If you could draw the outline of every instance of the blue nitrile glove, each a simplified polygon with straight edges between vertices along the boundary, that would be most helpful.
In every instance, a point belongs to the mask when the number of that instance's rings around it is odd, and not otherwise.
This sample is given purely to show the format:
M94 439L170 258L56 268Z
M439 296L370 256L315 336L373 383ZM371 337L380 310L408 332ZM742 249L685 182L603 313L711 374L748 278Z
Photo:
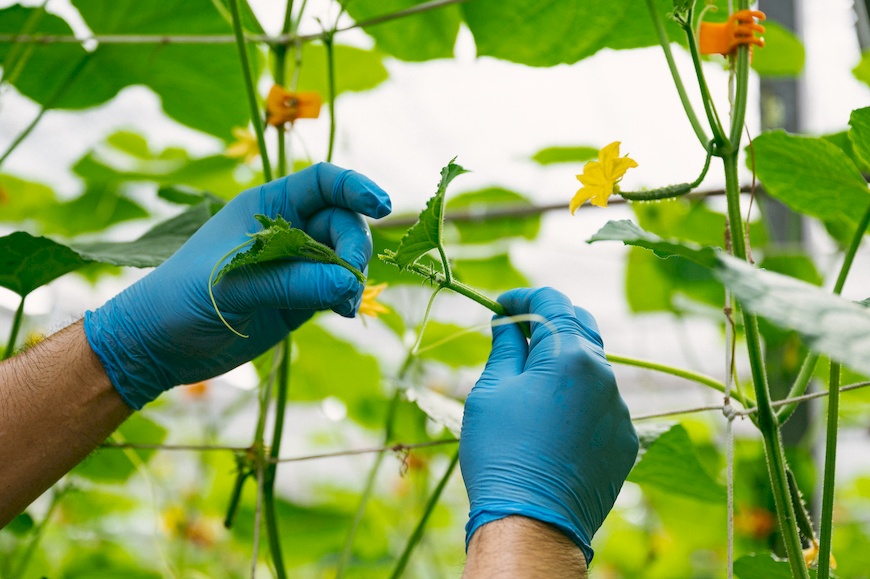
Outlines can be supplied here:
M517 324L493 326L493 348L484 372L467 398L460 440L460 464L471 507L466 530L466 546L480 526L514 514L550 523L581 547L588 563L592 558L591 539L609 512L638 452L638 440L626 406L619 393L593 317L583 309L573 307L566 296L550 288L510 290L498 299L510 315L531 314L544 318L548 323L531 321L531 339L528 343Z
M221 322L209 299L208 286L211 269L227 252L249 239L248 234L262 229L254 214L280 215L317 240L334 248L338 255L362 271L372 255L371 235L362 214L379 219L391 211L389 196L372 181L358 173L323 163L241 193L198 230L169 260L98 309L85 314L84 327L90 345L103 364L111 380L129 406L137 410L174 385L200 381L228 371L266 351L320 310L329 308L346 317L354 317L364 287L345 267L304 261L280 261L239 268L227 274L214 288L215 301L229 324L250 338L236 336Z

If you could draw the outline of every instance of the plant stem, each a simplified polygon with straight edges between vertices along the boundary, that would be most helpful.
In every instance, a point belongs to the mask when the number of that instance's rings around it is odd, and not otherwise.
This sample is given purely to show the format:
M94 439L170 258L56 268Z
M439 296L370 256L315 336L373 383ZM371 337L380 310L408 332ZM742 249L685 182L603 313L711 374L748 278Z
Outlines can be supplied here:
M793 577L805 579L809 577L802 555L802 546L796 525L795 514L788 485L785 459L777 419L772 407L765 369L757 318L742 308L745 333L757 406L757 423L762 435L777 516ZM730 152L723 157L725 172L729 224L731 231L737 232L732 238L733 253L737 257L746 261L746 250L739 198L740 194L737 171L738 141ZM746 90L746 82L737 82L737 94ZM732 115L732 122L743 125L743 119Z
M458 449L454 454L448 467L445 473L430 496L422 516L416 527L407 542L404 550L397 563L391 576L391 579L397 579L401 577L407 565L414 550L425 532L425 528L429 517L433 511L444 489L458 462L459 454Z
M653 0L646 0L652 21L665 56L674 84L687 117L698 139L702 145L706 147L709 140L691 104L677 68L673 56L670 46L670 42L660 17L657 11Z
M12 326L4 354L2 360L5 360L11 357L13 353L22 322L24 310L25 297L21 297L19 305L14 316Z
M373 492L377 475L386 453L381 450L377 455L367 477L354 518L336 567L335 579L341 579L350 559L356 532L365 512L369 500ZM393 436L393 429L396 413L401 396L401 390L397 387L390 401L385 421L385 430L383 446L388 446ZM398 376L400 382L410 366L408 362L414 359L410 353Z
M278 465L275 461L279 457L284 423L284 419L290 375L290 363L292 344L289 336L281 343L282 359L279 370L275 409L275 419L272 442L269 454L270 460L266 467L264 475L264 497L265 519L270 550L278 579L286 579L286 573L281 548L274 494L274 489Z
M336 128L335 93L335 73L334 50L334 35L331 33L325 35L323 39L324 45L326 49L327 62L328 99L330 114L329 134L328 149L326 159L327 162L331 162L333 157Z
M56 89L44 102L39 112L32 122L17 136L0 158L0 166L11 154L27 137L35 128L47 111L52 109L55 104L75 81L80 73L82 72L90 60L93 54L89 52L84 55Z
M286 73L286 57L288 49L288 45L275 45L271 47L274 56L275 67L273 74L274 81L277 85L284 86ZM286 132L283 127L278 127L277 132L277 144L278 148L277 153L278 157L277 162L277 177L284 177L287 173L286 144ZM282 34L286 35L290 33L293 21L292 16L292 11L294 0L287 0L284 22L282 29Z
M693 10L689 9L687 20L678 22L687 36L687 40L703 103L706 115L715 139L719 149L727 150L730 149L729 142L717 113L704 76L700 55L692 26L692 20ZM740 136L738 132L738 141Z
M820 356L814 352L808 352L806 356L796 379L785 398L787 399L797 397L804 394L814 373ZM789 419L798 407L798 403L794 402L783 406L777 409L777 422L781 426Z
M831 545L833 526L833 510L836 468L836 456L838 432L838 420L840 375L841 365L832 361L830 368L830 374L826 434L825 459L823 481L818 564L818 579L828 579L830 572Z
M257 101L256 84L253 77L242 28L238 0L228 0L232 14L234 34L241 64L251 116L251 121L256 132L262 163L265 182L272 181L272 172L266 148L262 118Z

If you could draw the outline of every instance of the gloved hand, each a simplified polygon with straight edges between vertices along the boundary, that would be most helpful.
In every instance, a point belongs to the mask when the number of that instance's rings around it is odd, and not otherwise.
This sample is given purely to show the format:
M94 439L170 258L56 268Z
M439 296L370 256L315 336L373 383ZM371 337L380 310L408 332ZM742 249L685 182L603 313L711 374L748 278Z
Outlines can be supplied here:
M517 324L493 326L493 348L484 372L466 399L459 449L461 470L472 508L466 528L466 546L480 526L514 514L546 522L558 528L582 549L588 564L592 560L591 538L604 520L634 462L638 449L638 440L626 406L620 396L593 317L583 309L573 307L566 296L550 288L510 290L498 299L510 315L535 314L548 322L531 321L531 339L528 343Z
M346 317L354 317L364 287L344 267L304 261L277 261L230 271L214 288L214 296L221 313L233 327L251 337L246 339L235 335L221 322L209 299L208 286L211 269L226 253L250 238L246 234L262 229L254 214L280 215L317 240L334 248L338 255L362 271L373 253L369 228L359 213L378 219L392 210L388 195L365 176L323 162L298 173L246 191L237 196L203 226L166 262L94 312L85 312L84 326L88 341L126 403L137 410L170 387L214 377L258 356L310 318L316 311L329 308Z

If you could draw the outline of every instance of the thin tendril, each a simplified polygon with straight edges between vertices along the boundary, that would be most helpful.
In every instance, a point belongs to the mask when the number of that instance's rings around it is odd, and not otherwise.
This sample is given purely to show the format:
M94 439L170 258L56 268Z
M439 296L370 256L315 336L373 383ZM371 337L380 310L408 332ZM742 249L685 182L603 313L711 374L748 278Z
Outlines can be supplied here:
M216 271L223 261L233 254L247 245L253 243L254 239L250 239L231 250L218 260L214 266L209 277L208 284L208 291L211 302L216 313L225 326L236 335L243 338L249 338L249 336L241 333L236 330L229 324L220 311L217 305L213 292L213 281Z

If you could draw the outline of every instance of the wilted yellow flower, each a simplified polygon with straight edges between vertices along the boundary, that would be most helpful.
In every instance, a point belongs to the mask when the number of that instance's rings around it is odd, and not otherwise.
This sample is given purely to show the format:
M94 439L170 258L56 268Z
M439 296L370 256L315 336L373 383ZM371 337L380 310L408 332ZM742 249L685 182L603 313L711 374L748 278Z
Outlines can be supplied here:
M319 94L315 92L296 92L288 91L277 84L272 86L266 100L267 124L281 128L287 122L293 123L298 118L318 118L322 102Z
M584 203L589 199L594 206L607 207L607 200L612 193L619 191L617 184L629 168L633 168L638 166L637 162L627 157L619 157L619 150L620 142L616 141L606 146L599 151L599 161L590 161L584 166L583 173L576 176L583 186L570 201L569 207L572 214Z
M233 158L238 158L243 159L244 163L251 163L260 153L256 135L246 128L238 127L233 127L232 133L236 140L228 146L225 152L226 156Z
M809 566L814 562L818 555L819 551L819 543L814 539L809 547L803 550L803 554L805 561L806 565ZM836 561L834 557L833 553L831 553L830 558L830 569L836 569Z
M364 288L361 303L358 310L361 315L373 317L377 317L381 314L387 314L390 310L388 307L376 301L379 295L388 287L388 283L380 283L382 284L368 285Z

